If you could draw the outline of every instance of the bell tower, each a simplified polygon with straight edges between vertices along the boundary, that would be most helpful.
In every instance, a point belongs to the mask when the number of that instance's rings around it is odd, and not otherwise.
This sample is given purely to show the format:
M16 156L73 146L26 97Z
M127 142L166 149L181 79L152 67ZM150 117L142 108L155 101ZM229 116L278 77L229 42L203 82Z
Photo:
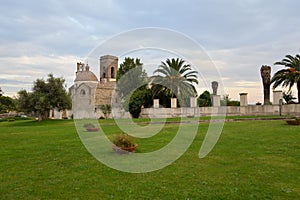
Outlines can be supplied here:
M117 73L118 69L118 57L109 55L105 55L100 57L100 82L102 83L111 82L115 82L116 80Z

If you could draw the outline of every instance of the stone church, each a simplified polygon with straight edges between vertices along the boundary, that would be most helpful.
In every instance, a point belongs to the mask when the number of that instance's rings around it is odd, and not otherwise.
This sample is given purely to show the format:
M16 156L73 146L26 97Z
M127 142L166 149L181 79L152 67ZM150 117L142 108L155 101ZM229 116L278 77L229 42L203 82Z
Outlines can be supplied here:
M100 76L98 80L97 76L90 70L89 64L77 63L77 67L76 76L74 83L70 88L71 95L72 101L72 110L74 119L91 118L98 118L103 116L102 112L100 108L101 105L111 104L112 94L115 88L116 84L116 79L118 68L118 58L110 55L100 56Z

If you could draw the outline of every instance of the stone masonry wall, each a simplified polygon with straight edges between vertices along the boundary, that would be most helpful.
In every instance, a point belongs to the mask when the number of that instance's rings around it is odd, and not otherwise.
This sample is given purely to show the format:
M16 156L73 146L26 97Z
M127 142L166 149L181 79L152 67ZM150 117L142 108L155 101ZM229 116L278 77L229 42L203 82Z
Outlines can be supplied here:
M153 117L156 118L162 118L183 117L190 117L209 116L213 113L224 113L229 116L243 116L250 115L254 116L273 115L279 115L280 111L278 105L250 105L248 106L238 106L216 107L207 107L185 108L146 108L142 110L140 117L143 118ZM291 115L300 116L300 104L288 104L282 106L282 115ZM218 110L212 110L216 108ZM222 109L225 111L220 111Z

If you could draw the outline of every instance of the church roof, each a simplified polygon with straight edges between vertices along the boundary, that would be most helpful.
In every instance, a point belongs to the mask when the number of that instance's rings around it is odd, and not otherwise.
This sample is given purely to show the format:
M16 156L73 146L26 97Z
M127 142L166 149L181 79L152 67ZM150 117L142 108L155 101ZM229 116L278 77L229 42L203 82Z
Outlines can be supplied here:
M97 77L96 76L93 72L89 71L79 71L76 73L76 77L75 82L78 81L98 81Z

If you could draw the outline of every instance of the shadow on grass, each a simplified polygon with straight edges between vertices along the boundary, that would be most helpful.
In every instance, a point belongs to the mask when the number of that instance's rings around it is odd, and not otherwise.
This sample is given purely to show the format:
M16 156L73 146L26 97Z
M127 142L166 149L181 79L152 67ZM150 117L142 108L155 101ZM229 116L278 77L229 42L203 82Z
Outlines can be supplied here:
M53 119L46 120L40 121L38 121L34 119L30 118L26 118L24 119L15 119L14 121L2 120L0 122L0 126L5 127L12 127L17 126L15 127L26 126L39 126L56 125L61 125L65 126L67 122L71 124L74 124L73 120L70 119L66 120L67 119L62 120L58 119L59 120Z

